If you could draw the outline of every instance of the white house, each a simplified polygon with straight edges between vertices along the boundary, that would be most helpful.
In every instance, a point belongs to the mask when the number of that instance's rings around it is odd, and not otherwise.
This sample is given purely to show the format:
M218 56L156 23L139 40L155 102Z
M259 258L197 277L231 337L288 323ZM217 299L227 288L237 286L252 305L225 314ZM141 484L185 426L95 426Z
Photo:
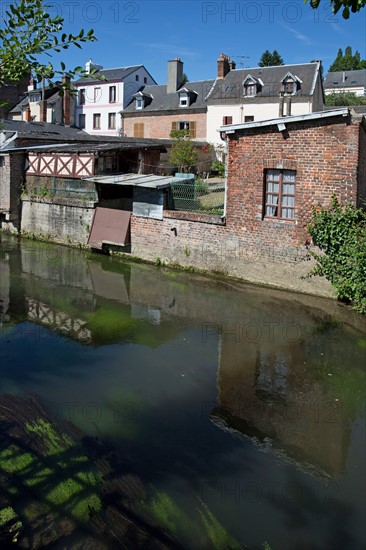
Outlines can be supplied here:
M121 120L120 113L130 102L133 96L144 86L157 83L143 65L108 69L104 69L100 66L95 65L90 61L85 65L88 73L92 67L98 69L98 75L103 76L106 80L101 80L91 75L72 83L77 90L77 95L75 111L75 118L76 126L91 134L119 136L121 131Z
M324 81L324 88L325 94L340 93L353 93L357 96L366 96L366 69L362 70L346 71L332 72L328 72Z
M303 64L235 69L235 63L222 53L218 60L218 69L216 81L206 98L207 106L207 141L214 144L223 144L218 128L227 124L241 124L247 122L253 122L292 115L308 114L315 112L322 111L324 107L324 95L321 74L321 61Z

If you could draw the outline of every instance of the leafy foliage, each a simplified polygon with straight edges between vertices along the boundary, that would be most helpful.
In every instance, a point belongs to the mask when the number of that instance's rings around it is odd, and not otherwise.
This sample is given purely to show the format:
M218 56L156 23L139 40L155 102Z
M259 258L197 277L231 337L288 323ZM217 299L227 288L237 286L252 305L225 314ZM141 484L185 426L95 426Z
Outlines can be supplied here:
M336 15L341 8L343 8L342 14L343 18L348 19L350 15L350 12L355 13L359 11L363 7L366 5L366 0L329 0L333 11ZM310 6L314 9L316 9L319 7L321 0L310 0ZM304 0L306 4L309 0Z
M262 55L258 64L260 67L275 66L284 65L284 63L283 59L275 49L271 54L269 50L266 50Z
M334 196L330 209L313 209L311 222L308 227L315 245L320 248L321 253L311 252L312 256L318 261L311 275L318 275L326 277L336 289L339 299L351 303L358 312L366 314L366 212L361 209L357 209L350 205L342 207Z
M338 51L336 58L332 64L329 69L330 72L345 71L366 69L366 60L361 60L360 54L357 49L354 55L353 55L351 46L347 46L344 55L341 47Z
M81 66L67 71L64 63L60 61L60 68L56 69L51 60L53 54L69 48L73 45L81 49L81 43L96 41L92 28L86 34L82 28L77 35L62 33L64 20L61 16L52 17L46 10L52 7L41 0L15 0L10 5L1 21L0 38L0 85L6 82L18 82L23 78L33 74L38 81L45 79L49 86L54 86L52 79L66 75L70 77L86 75ZM51 58L47 64L40 62L38 58L43 53Z
M349 106L366 105L366 97L362 96L357 96L353 93L349 92L344 92L342 93L337 93L329 94L325 95L325 105L330 106Z
M179 167L179 171L183 173L188 173L196 163L198 155L197 149L192 142L190 135L189 130L173 130L170 135L173 139L173 142L169 156L169 162Z

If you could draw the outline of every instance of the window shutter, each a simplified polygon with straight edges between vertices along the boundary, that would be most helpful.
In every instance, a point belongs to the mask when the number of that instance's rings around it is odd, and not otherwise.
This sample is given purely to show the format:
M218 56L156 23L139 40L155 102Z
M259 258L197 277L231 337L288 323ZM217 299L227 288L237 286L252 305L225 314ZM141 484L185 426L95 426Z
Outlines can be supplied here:
M139 138L143 138L144 136L144 123L134 123L134 137Z
M172 126L171 131L173 131L177 130L177 122L172 122Z
M224 116L223 119L223 123L221 124L225 125L232 124L232 116Z
M196 122L194 121L190 121L189 124L189 131L191 139L196 137Z

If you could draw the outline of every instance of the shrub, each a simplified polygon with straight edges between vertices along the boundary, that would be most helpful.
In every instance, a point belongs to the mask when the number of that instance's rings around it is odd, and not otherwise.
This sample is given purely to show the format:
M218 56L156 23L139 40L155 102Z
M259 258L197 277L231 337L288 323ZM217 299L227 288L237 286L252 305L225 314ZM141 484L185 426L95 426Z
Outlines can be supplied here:
M334 196L330 209L313 209L311 221L308 228L313 240L314 244L320 248L321 253L310 252L318 263L310 275L318 275L326 277L335 288L339 299L351 303L355 309L361 313L366 314L366 212L361 209L356 209L352 205L342 206Z

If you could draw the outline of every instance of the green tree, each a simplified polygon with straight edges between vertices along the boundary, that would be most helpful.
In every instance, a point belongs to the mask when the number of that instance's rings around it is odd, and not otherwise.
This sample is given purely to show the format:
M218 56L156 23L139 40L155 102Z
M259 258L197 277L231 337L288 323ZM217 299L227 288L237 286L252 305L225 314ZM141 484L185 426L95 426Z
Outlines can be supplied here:
M186 74L187 73L183 73L182 78L181 85L183 85L189 82L189 80Z
M342 14L343 18L348 19L350 15L350 12L355 13L359 12L366 4L366 0L327 0L330 4L332 8L333 13L338 13L339 9L343 8ZM317 9L322 1L320 0L310 0L310 4L313 9ZM309 2L309 0L304 0L305 4Z
M269 50L266 50L262 55L258 64L261 67L274 66L283 65L284 63L283 59L282 58L277 51L278 50L274 50L272 54Z
M320 249L320 253L312 251L311 254L318 263L310 275L320 275L328 279L337 290L338 298L343 301L350 302L357 311L366 314L366 212L361 209L356 209L352 205L342 206L334 196L330 209L313 209L312 218L308 228L314 243Z
M67 75L71 78L75 76L85 76L85 71L81 66L67 71L65 65L61 60L60 67L56 69L53 60L54 54L66 49L73 45L81 49L81 43L96 41L92 28L86 34L83 29L77 35L69 34L63 32L64 19L59 16L51 17L47 10L52 7L41 0L15 0L10 5L1 20L0 37L0 85L6 82L17 82L32 73L38 81L45 79L49 86L53 85L53 79L61 79L62 75ZM47 55L49 59L48 63L41 62L38 57L43 54Z
M357 96L351 92L345 92L341 93L325 94L325 106L355 106L366 105L366 97L362 96Z
M360 52L357 49L354 55L353 55L351 46L347 46L344 55L342 49L339 49L336 57L334 61L331 65L329 69L330 72L345 71L356 70L360 70L366 68L366 60L361 60Z
M192 142L190 135L189 130L173 130L170 135L173 140L173 142L169 156L169 162L178 167L179 171L185 173L189 172L196 163L198 155L197 149Z

